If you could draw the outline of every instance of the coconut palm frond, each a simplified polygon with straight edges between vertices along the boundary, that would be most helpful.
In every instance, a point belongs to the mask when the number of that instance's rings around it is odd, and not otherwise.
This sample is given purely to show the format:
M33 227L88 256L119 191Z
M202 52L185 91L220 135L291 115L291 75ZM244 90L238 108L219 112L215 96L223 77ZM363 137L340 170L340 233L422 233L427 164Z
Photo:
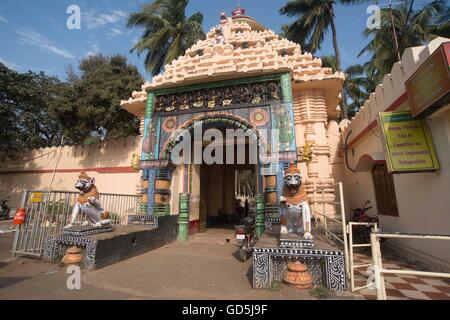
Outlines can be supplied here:
M187 49L197 41L206 37L202 27L203 20L203 16L200 12L196 12L190 16L186 17L186 8L188 4L188 0L157 0L149 4L142 6L139 12L133 13L129 16L127 24L128 28L139 28L143 29L143 33L139 41L131 50L139 55L146 51L146 56L144 61L146 68L152 75L156 75L162 72L165 64L169 64L175 59L184 54Z

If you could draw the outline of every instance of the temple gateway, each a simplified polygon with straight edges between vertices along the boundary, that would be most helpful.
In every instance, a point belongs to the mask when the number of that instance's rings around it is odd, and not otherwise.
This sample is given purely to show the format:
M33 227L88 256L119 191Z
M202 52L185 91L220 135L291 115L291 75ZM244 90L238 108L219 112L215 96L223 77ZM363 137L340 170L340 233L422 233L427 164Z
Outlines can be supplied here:
M283 171L293 162L301 170L303 183L311 199L315 190L321 190L321 196L331 202L335 199L334 178L333 173L338 161L339 126L336 121L340 113L339 104L344 75L323 67L321 60L301 50L299 45L282 38L245 14L245 9L237 8L229 18L224 12L220 17L220 23L208 32L205 40L199 41L182 56L165 66L164 72L142 86L142 91L132 93L132 97L122 103L122 107L141 119L142 151L140 165L141 173L142 199L141 214L155 216L180 214L180 238L199 232L204 232L215 218L231 216L235 211L236 194L242 193L238 175L244 171L251 178L249 191L244 194L256 203L258 229L263 227L265 217L279 217L278 201L283 185ZM204 128L215 128L224 132L228 129L242 129L256 137L259 148L264 147L269 155L277 150L279 157L278 164L251 163L235 164L205 164L191 163L174 165L170 160L172 151L179 141L179 131L185 129L193 134L194 125L201 120ZM334 205L324 204L322 209L329 215L333 215ZM275 128L279 134L278 138L261 132L270 132Z
M94 270L164 246L177 240L224 245L226 259L251 260L252 288L269 289L284 283L298 289L323 288L332 291L350 291L370 299L405 298L448 299L448 284L437 278L450 278L449 219L450 197L450 38L436 38L426 45L406 49L351 120L339 120L344 74L322 66L322 61L302 51L300 46L279 36L245 14L245 10L239 7L229 16L222 12L218 24L181 56L164 67L164 72L146 83L127 100L120 102L123 108L140 119L140 136L104 141L94 145L65 146L34 150L23 162L4 163L0 173L3 193L8 192L17 207L13 219L16 226L11 253L69 265L76 264ZM180 244L187 256L205 263L196 246ZM167 251L164 265L156 272L165 272L174 251ZM191 264L193 279L206 270ZM243 279L244 266L236 271L234 280ZM231 281L232 273L219 275Z

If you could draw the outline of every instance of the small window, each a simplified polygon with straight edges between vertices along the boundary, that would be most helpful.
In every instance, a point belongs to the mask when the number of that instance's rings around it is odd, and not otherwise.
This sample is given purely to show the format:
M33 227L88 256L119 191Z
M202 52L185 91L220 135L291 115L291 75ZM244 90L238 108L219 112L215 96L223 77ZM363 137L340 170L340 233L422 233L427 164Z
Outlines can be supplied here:
M395 216L399 216L395 191L394 183L392 174L388 172L386 164L378 164L373 167L372 173L375 191L377 206L378 214L381 215Z

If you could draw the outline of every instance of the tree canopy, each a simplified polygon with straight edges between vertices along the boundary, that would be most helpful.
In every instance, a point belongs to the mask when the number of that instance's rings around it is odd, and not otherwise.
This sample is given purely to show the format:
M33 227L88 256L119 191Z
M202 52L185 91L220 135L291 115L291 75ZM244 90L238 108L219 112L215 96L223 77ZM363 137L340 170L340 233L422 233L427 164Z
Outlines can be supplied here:
M341 72L341 60L340 51L337 38L337 32L335 22L335 17L334 6L338 3L344 5L355 5L360 3L367 2L367 0L290 0L280 9L280 13L289 17L297 17L297 20L288 25L282 26L282 32L285 37L290 40L300 44L304 50L311 52L313 54L320 49L326 34L331 28L333 46L335 53L335 65L337 70ZM341 103L341 114L343 118L347 118L347 107L345 103L345 98Z
M369 77L374 79L376 83L381 82L385 74L390 73L393 64L399 60L399 56L407 48L426 44L430 41L438 36L450 37L450 10L445 0L436 0L428 3L419 9L413 9L414 1L408 1L392 8L385 8L381 9L381 29L366 29L363 34L370 39L369 43L362 49L358 56L367 53L371 54L369 61L364 65ZM398 53L394 45L393 32L394 28L398 43ZM392 11L392 21L391 18L391 9Z
M38 73L33 72L19 73L0 63L0 131L0 154L10 156L24 150L58 145L63 134L66 144L81 143L88 143L105 138L115 138L138 134L139 123L137 118L120 108L120 100L128 96L133 91L139 89L143 81L142 77L135 66L128 64L126 58L119 55L108 57L96 55L81 60L77 72L69 68L67 81L62 81L55 77L49 76L42 72Z
M27 72L21 74L6 67L6 66L0 62L0 153L4 155L10 155L24 149L44 147L55 144L61 138L61 125L55 117L52 111L55 107L55 99L64 85L61 81L54 77L50 77L42 73Z
M126 58L120 55L108 57L101 55L87 57L80 62L78 74L69 69L68 74L68 82L59 96L57 108L53 110L62 126L64 136L69 138L72 143L80 142L87 143L98 137L116 138L138 134L138 119L121 108L120 103L121 99L129 96L131 92L139 89L143 82L142 77L135 66L128 64Z

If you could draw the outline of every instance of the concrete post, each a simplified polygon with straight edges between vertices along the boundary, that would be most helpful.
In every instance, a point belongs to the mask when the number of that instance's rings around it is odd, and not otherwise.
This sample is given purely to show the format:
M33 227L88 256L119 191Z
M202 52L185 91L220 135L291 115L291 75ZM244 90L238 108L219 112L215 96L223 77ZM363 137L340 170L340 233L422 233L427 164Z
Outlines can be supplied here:
M181 241L187 241L188 237L189 212L189 194L187 193L180 193L179 202L179 216L178 225L179 223L178 240Z
M263 193L258 193L256 196L256 217L255 222L256 226L256 234L259 239L264 232L265 230L265 197Z

